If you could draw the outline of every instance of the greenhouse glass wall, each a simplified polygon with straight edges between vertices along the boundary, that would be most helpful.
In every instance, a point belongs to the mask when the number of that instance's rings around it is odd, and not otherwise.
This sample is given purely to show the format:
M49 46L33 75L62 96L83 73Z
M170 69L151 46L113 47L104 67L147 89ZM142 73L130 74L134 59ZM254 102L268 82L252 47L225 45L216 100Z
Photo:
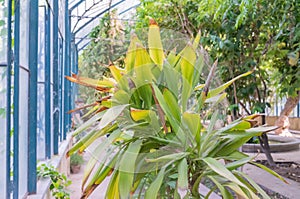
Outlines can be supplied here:
M44 161L49 161L60 153L59 147L67 140L71 125L71 115L66 113L73 108L76 97L77 88L63 77L78 72L78 54L89 44L88 33L99 23L99 19L112 8L117 8L121 16L125 17L131 11L140 3L135 0L57 0L0 0L0 128L0 162L3 166L0 175L0 198L24 198L38 192L37 171L37 164Z

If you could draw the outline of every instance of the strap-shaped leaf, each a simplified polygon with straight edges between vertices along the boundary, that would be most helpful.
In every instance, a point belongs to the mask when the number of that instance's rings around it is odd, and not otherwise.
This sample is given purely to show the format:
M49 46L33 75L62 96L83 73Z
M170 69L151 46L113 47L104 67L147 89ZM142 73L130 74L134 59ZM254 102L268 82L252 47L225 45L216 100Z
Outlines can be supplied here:
M180 114L181 116L180 108L178 104L178 100L166 87L163 91L163 96L165 100L167 105L168 105L173 116L179 123L181 119L180 116L181 118Z
M180 159L185 157L190 153L186 152L182 152L178 153L175 153L167 155L162 156L154 159L146 159L147 162L157 162L168 161L172 161Z
M188 166L186 158L183 158L178 165L178 188L184 190L188 189Z
M244 184L239 181L227 168L218 161L213 158L209 157L207 157L202 160L207 164L209 168L221 176L222 176L230 181L231 181L242 187L247 188Z
M99 129L101 129L105 127L112 122L115 121L115 120L128 105L129 104L124 104L126 105L121 105L115 106L107 110L103 116L98 126Z
M247 76L253 72L254 71L249 71L234 78L222 85L216 88L209 91L207 95L207 98L210 98L215 96L222 92L228 87L235 81L239 79L240 78Z
M135 163L140 150L142 144L142 140L138 140L134 142L129 144L128 148L124 153L120 162L119 169L119 190L121 198L129 198L131 187L132 189L135 170Z
M181 58L180 67L181 65L182 79L182 86L183 84L182 91L182 111L184 112L186 111L188 98L189 98L193 89L192 87L193 81L194 67L196 59L196 55L195 50L194 50L192 45L188 44L183 50L180 54L182 56Z
M150 199L157 198L158 192L162 184L164 178L165 172L165 167L163 167L159 172L156 178L151 184L147 190L145 194L145 199Z
M110 71L113 76L116 81L117 79L117 82L121 82L119 81L121 80L123 76L122 73L126 72L125 71L125 70L119 68L114 65L110 65L109 67Z
M137 36L134 34L132 34L131 37L131 41L127 51L126 57L124 61L125 61L125 70L127 74L132 74L133 72L134 67L135 63L136 53L136 46L139 41Z
M164 54L163 47L161 41L160 33L159 28L156 22L152 19L150 19L150 23L148 35L148 41L149 53L152 60L155 64L157 64L161 71L163 65L164 59Z
M218 188L221 193L223 198L226 199L232 199L234 198L230 192L220 183L212 176L208 176L208 178L212 180L212 181Z
M111 151L104 154L103 155L103 151L108 148L111 143L120 136L121 132L118 128L117 130L110 134L110 135L107 139L97 146L95 150L92 152L92 156L85 167L84 173L82 181L82 187L84 187L95 166L99 160L99 156L101 160L101 161L105 161L107 156L112 155L110 154L115 152L113 150L109 150ZM115 148L116 146L112 147Z
M98 113L88 120L81 125L73 132L72 137L74 137L78 135L87 129L91 126L97 121L102 118L105 112L105 111Z
M119 188L119 173L117 170L113 172L113 175L111 179L107 188L106 195L106 197L104 198L111 199L120 199Z
M247 180L261 195L264 199L270 199L270 198L264 190L248 176L245 173L237 171L233 171L236 173L237 173Z
M274 171L263 165L255 162L252 162L250 163L262 169L276 177L282 181L288 184L289 184L284 178Z

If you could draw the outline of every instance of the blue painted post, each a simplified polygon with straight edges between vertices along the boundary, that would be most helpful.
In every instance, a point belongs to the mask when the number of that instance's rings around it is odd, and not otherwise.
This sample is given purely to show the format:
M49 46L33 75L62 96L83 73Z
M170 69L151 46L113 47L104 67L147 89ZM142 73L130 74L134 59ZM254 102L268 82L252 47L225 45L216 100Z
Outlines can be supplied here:
M28 125L28 194L32 194L36 193L37 183L36 167L37 163L37 152L36 154L37 147L37 69L38 43L36 40L38 37L38 0L31 0L29 4L29 69L30 71L29 76L29 105L28 120L29 118Z
M300 101L297 106L297 117L300 118Z
M64 132L64 124L63 126L64 118L64 113L63 108L65 103L64 100L64 81L64 52L63 54L64 50L63 48L64 44L63 39L61 39L59 43L60 53L60 71L60 80L59 78L60 89L59 93L60 97L60 116L60 132L61 132L59 137L61 141L62 139L63 141L63 137L62 133Z
M70 38L71 34L70 29L70 23L71 23L69 15L70 15L68 8L68 6L66 6L65 11L65 44L64 69L64 75L70 75L69 72L70 58L69 54L70 50ZM65 78L64 81L64 107L62 108L64 116L64 120L63 125L64 125L63 130L64 128L63 135L63 139L66 139L66 134L68 130L68 118L69 116L67 114L69 101L69 97L68 92L69 94L69 89L68 87L69 83ZM66 0L66 5L68 5L68 0Z
M11 131L11 72L12 66L11 68L12 58L11 54L12 52L12 48L11 44L12 39L11 34L12 29L11 25L12 13L12 1L8 1L8 5L7 10L8 8L7 27L7 72L6 70L7 76L7 86L6 93L7 91L6 102L6 153L6 198L10 198L11 192L11 187L12 189L11 182L10 171L11 157L10 158L11 143L10 145L11 139L10 135Z
M14 126L13 143L13 180L14 184L13 189L13 197L14 199L18 199L19 191L19 85L19 72L20 74L19 67L19 54L20 32L20 4L19 0L15 0L14 2L15 8L14 19L15 17L14 26L14 87L13 91L14 95L13 100L14 107L13 116L14 120L13 121Z
M58 153L58 148L59 128L59 85L58 56L58 1L56 0L57 1L53 1L53 43L52 41L53 47L53 126L54 133L53 138L53 150L55 155L59 154Z
M51 55L50 48L50 41L51 37L50 35L51 23L50 19L51 11L49 6L47 6L45 13L45 154L47 159L51 159L51 84L50 80L51 74L50 53Z

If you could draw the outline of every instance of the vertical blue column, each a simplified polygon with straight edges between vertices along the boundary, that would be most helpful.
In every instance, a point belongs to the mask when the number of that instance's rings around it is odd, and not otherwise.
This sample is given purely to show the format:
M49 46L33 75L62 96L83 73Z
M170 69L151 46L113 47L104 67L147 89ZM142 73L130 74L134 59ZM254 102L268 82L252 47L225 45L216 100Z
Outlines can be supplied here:
M66 0L65 3L66 7L65 8L65 52L64 61L65 59L64 67L65 75L71 75L69 74L70 62L70 58L69 54L70 50L70 38L71 34L70 29L71 22L70 19L70 15L68 7L68 0ZM64 97L63 95L64 101L64 105L63 109L64 113L64 123L63 121L64 128L63 135L63 139L66 139L66 134L69 128L69 115L67 115L68 110L69 112L69 107L68 109L70 95L69 94L70 90L69 87L70 83L65 78L64 81Z
M29 105L28 120L29 118L28 125L28 193L31 194L36 193L37 183L36 169L37 159L37 155L36 151L37 145L37 90L37 67L38 43L36 40L38 37L38 0L31 0L29 4L29 72Z
M53 1L53 107L53 128L54 132L53 139L53 150L55 155L59 154L58 153L58 148L59 128L59 83L58 56L58 0L54 0L56 1Z
M20 4L19 0L15 0L14 2L15 8L14 19L15 17L14 26L14 87L13 91L14 95L13 102L14 106L13 117L14 118L13 122L14 126L13 143L14 148L13 149L13 180L14 184L13 191L13 199L17 199L19 194L19 86L20 88L19 81L19 59L20 27Z
M50 31L51 27L50 20L51 11L49 5L46 7L45 16L45 154L47 159L51 158L51 99L51 75L50 54L51 56L50 47L50 38L51 40Z
M59 45L60 47L60 80L59 78L60 90L59 92L60 98L59 97L60 103L60 110L63 110L61 111L60 112L60 133L61 131L59 138L61 139L59 140L63 140L63 134L62 132L64 132L64 113L63 108L65 103L64 100L64 66L64 46L65 44L63 39L60 39Z
M297 106L297 116L299 119L300 115L300 101Z
M12 66L11 68L12 60L11 54L12 52L12 48L11 44L12 38L11 33L12 29L11 25L12 13L12 1L8 0L8 7L7 28L7 72L7 88L6 93L7 91L6 102L6 121L7 125L6 132L6 198L10 198L11 188L10 166L11 162L10 152L11 148L11 139L10 135L11 127L11 72Z

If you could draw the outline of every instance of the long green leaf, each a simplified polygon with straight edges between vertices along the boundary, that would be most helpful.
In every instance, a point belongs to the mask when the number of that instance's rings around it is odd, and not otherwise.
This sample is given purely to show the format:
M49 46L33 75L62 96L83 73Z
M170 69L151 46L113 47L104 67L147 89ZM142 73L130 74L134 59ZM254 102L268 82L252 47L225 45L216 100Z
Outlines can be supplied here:
M83 142L82 141L83 145L79 148L79 152L82 152L89 146L97 139L100 137L105 135L115 130L116 128L117 130L117 124L115 123L116 124L109 125L104 128L100 130L97 130L95 134L91 137Z
M183 50L181 53L182 58L180 63L182 75L182 86L183 84L182 91L182 96L181 94L182 102L182 112L185 112L187 107L187 102L190 96L193 89L192 87L194 76L193 78L194 71L194 67L196 59L196 55L195 50L194 50L192 45L188 44Z
M227 168L218 161L210 157L206 157L208 158L204 158L203 161L208 165L210 169L214 171L221 176L222 176L231 181L242 187L247 188L244 184L239 181Z
M128 198L130 194L131 187L133 186L133 182L135 171L135 163L140 150L142 144L142 140L138 140L134 142L129 144L128 148L124 153L120 162L119 169L119 190L121 198Z
M180 108L178 104L178 99L176 99L176 98L166 87L163 92L163 94L166 104L168 105L171 112L174 118L179 122L180 122Z
M124 104L126 105L121 105L115 106L107 110L103 116L98 126L99 129L101 129L105 127L109 124L113 122L121 113L128 105L129 104Z
M159 103L165 114L166 114L169 121L172 127L173 131L177 133L179 128L179 124L181 124L176 120L175 119L172 113L172 112L166 102L161 92L158 87L154 84L152 84L152 86L155 92L155 96L156 96Z
M134 69L136 54L136 46L139 41L136 35L134 34L132 34L131 39L130 45L129 45L126 56L125 61L125 69L128 74L132 74L134 70L132 69Z
M101 112L95 115L91 118L85 122L74 131L72 135L74 137L81 133L87 129L94 124L95 124L95 122L102 118L104 114L107 111L102 111L104 112Z
M103 156L102 152L106 149L110 147L108 146L116 139L120 136L121 132L119 129L117 130L116 130L112 133L110 135L107 139L98 145L94 151L92 152L92 156L85 167L84 173L82 181L82 186L85 186L85 184L87 181L87 180L91 174L93 169L98 161L99 161L99 157ZM115 151L111 150L109 151L111 152L108 152L101 158L103 161L107 158L105 156L109 155Z
M118 199L120 198L119 191L119 173L116 169L113 173L113 176L112 176L107 188L106 195L106 197L104 198L111 199Z
M284 178L274 171L263 165L255 162L251 162L250 164L252 164L258 167L259 167L269 173L281 180L286 183L289 184Z
M200 137L201 128L202 128L200 115L195 113L185 112L182 117L182 119L183 123L187 126L192 134L193 139L195 140L199 147L201 136Z
M221 193L223 198L226 199L232 199L234 198L227 189L212 176L208 176L208 178L212 180L212 181L218 188Z
M235 81L240 78L243 77L247 76L253 72L254 71L249 71L249 72L242 74L234 78L222 85L216 88L209 91L207 95L208 99L209 98L213 97L217 95L223 91L228 87Z
M165 172L165 167L163 167L159 172L156 178L151 184L147 190L145 194L145 199L152 199L157 198L158 192L162 184L164 178Z
M148 39L149 53L151 58L155 64L157 64L160 69L162 69L163 64L164 60L164 56L163 47L161 41L160 33L159 28L155 21L154 20L150 20L153 22L150 25L148 35Z
M160 157L155 159L146 159L147 162L156 162L167 161L174 160L172 161L180 159L188 155L190 153L186 152L179 152L181 153L176 153L163 156Z
M235 171L233 172L235 172L242 176L244 178L258 191L264 199L270 199L270 198L264 190L256 183L248 176L244 173L243 172Z
M250 157L251 156L235 161L231 162L225 165L227 169L232 170L240 167L244 165L254 159L254 157Z
M178 165L178 188L180 189L184 189L185 191L188 187L188 166L186 158L183 158Z

